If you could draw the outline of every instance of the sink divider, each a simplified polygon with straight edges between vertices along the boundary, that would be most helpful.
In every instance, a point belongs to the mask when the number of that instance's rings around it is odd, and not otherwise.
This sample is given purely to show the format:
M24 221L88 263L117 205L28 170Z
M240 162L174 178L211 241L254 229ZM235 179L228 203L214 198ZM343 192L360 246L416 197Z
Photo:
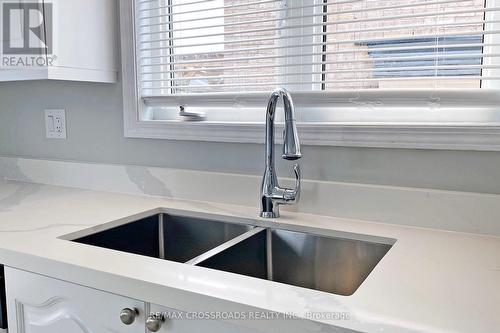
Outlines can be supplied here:
M267 264L266 262L267 268L267 277L269 281L273 281L273 263L272 242L272 231L269 227L266 231L266 248Z
M165 259L165 246L164 227L164 214L158 214L158 224L159 252L159 258L161 259Z
M184 263L190 265L197 265L210 258L226 250L247 239L252 237L257 234L266 230L266 228L260 227L254 227L254 228L226 242ZM271 237L267 236L268 240Z

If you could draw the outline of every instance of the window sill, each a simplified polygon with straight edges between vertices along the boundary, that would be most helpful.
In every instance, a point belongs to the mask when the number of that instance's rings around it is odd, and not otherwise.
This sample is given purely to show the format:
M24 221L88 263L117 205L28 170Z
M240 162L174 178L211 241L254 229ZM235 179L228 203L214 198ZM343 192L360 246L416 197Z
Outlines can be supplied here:
M305 145L357 147L422 149L463 150L500 151L500 125L437 125L375 124L298 124L298 130L301 143ZM218 142L247 143L264 143L265 133L263 124L249 123L186 122L176 121L139 121L126 124L125 131L125 136L131 138L145 138ZM276 129L277 134L282 131L282 125L277 124ZM277 135L277 140L280 140L281 135Z

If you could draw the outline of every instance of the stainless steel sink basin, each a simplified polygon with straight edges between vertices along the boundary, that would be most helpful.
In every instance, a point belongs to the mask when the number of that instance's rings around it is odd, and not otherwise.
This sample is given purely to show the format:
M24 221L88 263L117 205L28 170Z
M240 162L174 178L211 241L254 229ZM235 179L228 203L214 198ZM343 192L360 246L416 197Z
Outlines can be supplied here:
M392 246L388 244L341 238L333 238L285 230L265 229L226 250L199 263L199 266L230 272L302 287L343 295L352 295Z
M352 295L359 287L392 246L395 240L383 239L362 235L350 234L340 238L337 233L331 232L325 235L273 228L255 227L250 224L232 223L231 219L224 220L207 218L201 218L172 214L158 214L116 226L105 226L98 230L87 230L84 237L68 235L64 238L75 242L204 267L316 290L342 295Z
M84 237L73 239L73 241L105 248L179 262L185 262L242 234L251 229L252 226L177 215L163 214L158 214L143 219L94 233Z

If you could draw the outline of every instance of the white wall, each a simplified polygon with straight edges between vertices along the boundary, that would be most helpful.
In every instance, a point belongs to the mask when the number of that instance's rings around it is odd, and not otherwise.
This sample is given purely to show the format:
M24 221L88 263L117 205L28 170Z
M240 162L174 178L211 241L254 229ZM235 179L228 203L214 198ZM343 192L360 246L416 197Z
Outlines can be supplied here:
M0 155L110 163L142 165L248 174L260 174L263 170L264 149L262 145L246 144L208 143L137 139L126 139L123 135L121 84L97 84L45 81L32 82L0 83ZM305 179L327 180L389 185L418 187L490 193L500 193L500 152L477 152L425 150L377 149L305 146L303 150L304 156L301 162ZM67 108L68 139L64 141L46 139L43 117L44 108ZM289 176L286 162L280 162L280 175Z

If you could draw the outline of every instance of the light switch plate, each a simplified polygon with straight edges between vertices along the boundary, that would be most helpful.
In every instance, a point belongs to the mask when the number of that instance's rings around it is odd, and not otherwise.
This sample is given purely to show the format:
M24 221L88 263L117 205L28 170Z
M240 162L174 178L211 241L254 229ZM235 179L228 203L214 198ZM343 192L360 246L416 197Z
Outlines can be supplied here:
M66 139L67 137L66 128L65 109L47 109L45 112L46 138L62 139Z

